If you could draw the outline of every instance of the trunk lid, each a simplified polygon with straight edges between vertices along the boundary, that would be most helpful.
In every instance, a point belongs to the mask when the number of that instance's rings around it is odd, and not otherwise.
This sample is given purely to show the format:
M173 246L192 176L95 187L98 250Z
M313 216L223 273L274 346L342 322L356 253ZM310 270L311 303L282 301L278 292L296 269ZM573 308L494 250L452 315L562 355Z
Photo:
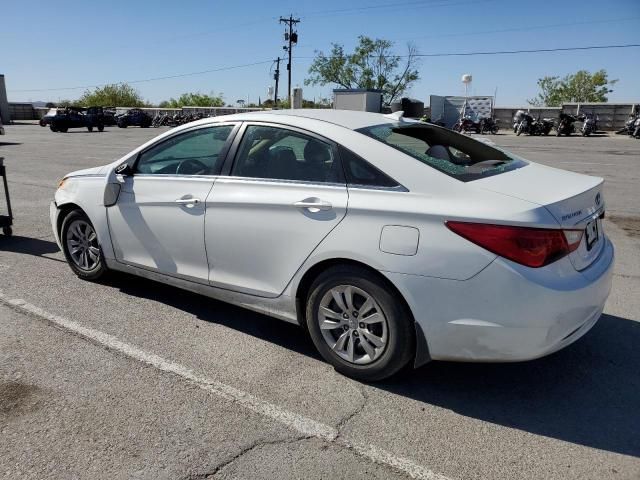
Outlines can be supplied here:
M605 206L602 190L604 179L580 174L531 163L525 167L475 181L475 185L486 190L529 201L545 207L564 229L579 229L585 231L579 248L570 254L570 258L576 270L582 270L590 265L598 256L604 244L604 239L601 219Z

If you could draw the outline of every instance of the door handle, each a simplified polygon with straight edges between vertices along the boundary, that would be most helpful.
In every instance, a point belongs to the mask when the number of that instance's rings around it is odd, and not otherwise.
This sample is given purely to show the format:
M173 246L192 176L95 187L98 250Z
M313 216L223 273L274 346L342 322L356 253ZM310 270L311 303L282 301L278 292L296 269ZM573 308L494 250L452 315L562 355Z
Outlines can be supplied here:
M308 198L303 200L292 203L295 208L307 208L310 212L315 213L319 211L324 211L332 209L332 204L328 202L321 200L317 198Z
M190 197L188 198L180 198L175 200L175 204L176 203L180 205L184 205L188 208L191 208L197 204L201 202L201 200L197 198Z

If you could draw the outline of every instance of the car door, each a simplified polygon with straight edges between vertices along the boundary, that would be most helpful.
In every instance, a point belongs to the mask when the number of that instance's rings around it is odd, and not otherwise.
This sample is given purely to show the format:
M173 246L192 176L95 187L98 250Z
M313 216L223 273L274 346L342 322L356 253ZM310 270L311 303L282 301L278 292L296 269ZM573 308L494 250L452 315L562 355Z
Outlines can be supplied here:
M206 200L229 147L237 124L217 124L187 130L165 139L143 151L138 155L131 169L133 174L124 177L117 203L107 209L110 231L116 259L120 262L203 283L208 283L208 269L204 238Z
M205 229L205 242L208 255L210 284L219 287L266 297L275 297L280 295L297 270L316 247L345 216L348 196L341 165L334 144L311 133L289 127L259 123L246 123L232 148L234 160L229 173L218 178L207 200L207 219Z

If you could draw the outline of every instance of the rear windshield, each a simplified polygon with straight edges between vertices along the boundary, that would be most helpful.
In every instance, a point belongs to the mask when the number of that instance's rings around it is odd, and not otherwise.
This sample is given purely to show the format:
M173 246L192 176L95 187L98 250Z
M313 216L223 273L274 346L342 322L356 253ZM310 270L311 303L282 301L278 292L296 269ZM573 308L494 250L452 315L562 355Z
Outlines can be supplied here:
M528 165L525 161L490 145L444 128L424 123L399 124L389 123L363 128L357 131L394 148L439 171L457 179L465 182L503 173Z

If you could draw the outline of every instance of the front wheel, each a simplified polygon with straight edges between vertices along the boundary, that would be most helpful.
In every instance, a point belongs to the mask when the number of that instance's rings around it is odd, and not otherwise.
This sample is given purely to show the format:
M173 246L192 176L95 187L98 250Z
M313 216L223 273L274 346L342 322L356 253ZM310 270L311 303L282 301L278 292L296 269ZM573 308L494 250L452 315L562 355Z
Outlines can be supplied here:
M350 266L341 266L326 270L312 284L306 305L306 319L309 332L316 347L325 360L334 366L337 371L354 379L366 381L377 381L391 376L407 365L414 355L415 341L411 316L402 302L383 281L364 269Z
M89 125L91 126L87 126L87 130L90 132L94 131L93 130L93 126Z
M104 275L107 271L94 227L88 217L81 210L74 210L65 217L62 225L60 237L64 255L72 271L79 277L83 279L93 281L98 279Z
M524 130L522 125L519 125L516 131L516 135L519 136L520 136L523 131Z

